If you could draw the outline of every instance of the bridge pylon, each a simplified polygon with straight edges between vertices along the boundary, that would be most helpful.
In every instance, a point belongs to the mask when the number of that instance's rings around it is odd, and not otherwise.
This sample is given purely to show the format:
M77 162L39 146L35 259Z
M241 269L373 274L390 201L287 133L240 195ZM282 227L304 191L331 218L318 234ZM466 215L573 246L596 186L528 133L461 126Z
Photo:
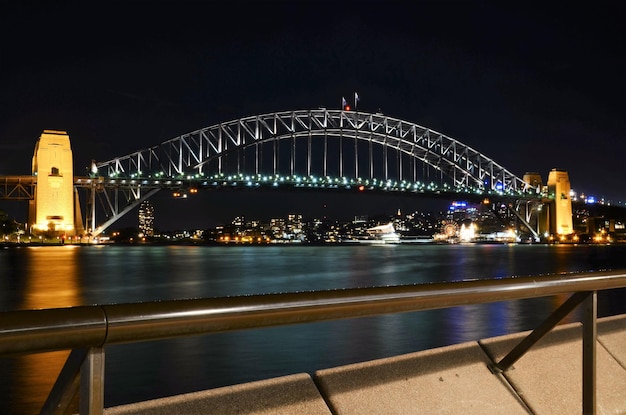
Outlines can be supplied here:
M547 187L548 189L548 197L550 201L550 221L549 219L550 226L549 230L550 234L560 236L566 236L573 233L572 205L570 193L571 190L569 178L567 171L559 169L552 169L549 174Z
M75 219L76 220L74 181L73 174L73 159L69 136L65 131L49 130L44 130L36 144L32 161L32 173L36 178L36 185L33 199L29 201L29 216L28 221L31 231L40 232L51 232L68 236L76 235Z
M549 172L547 185L543 185L540 173L530 172L525 173L523 179L531 189L535 189L538 196L536 200L519 201L515 209L528 225L535 236L547 239L551 237L559 238L570 236L573 232L572 204L570 193L571 188L567 171L555 168Z

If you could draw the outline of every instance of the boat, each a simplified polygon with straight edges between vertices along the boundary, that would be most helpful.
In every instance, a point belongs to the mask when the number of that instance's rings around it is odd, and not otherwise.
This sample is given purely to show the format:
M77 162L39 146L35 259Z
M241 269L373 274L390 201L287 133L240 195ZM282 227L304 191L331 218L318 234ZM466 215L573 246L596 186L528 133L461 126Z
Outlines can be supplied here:
M394 228L393 223L389 222L389 223L382 225L377 226L366 230L369 236L375 240L381 241L385 243L399 243L400 239L400 235L396 233Z
M400 243L400 235L396 233L392 222L366 229L366 235L352 239L346 240L343 242L354 242L364 244L396 244Z

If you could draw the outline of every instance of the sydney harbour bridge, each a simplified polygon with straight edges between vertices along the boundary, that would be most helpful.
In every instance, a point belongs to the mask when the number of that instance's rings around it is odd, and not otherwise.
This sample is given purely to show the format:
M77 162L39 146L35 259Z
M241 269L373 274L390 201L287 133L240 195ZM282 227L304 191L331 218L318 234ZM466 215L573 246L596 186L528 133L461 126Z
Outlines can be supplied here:
M480 200L489 196L504 201L536 237L539 225L531 223L536 212L555 198L553 192L542 185L536 174L520 177L490 158L464 143L428 128L383 114L320 108L262 114L224 122L181 135L150 147L104 161L93 161L89 176L73 176L74 192L83 194L85 216L80 215L81 226L88 235L96 236L120 218L160 190L168 190L176 197L185 197L199 191L238 188L250 189L271 188L402 193L425 197L453 197ZM38 176L12 176L0 177L0 199L35 200Z

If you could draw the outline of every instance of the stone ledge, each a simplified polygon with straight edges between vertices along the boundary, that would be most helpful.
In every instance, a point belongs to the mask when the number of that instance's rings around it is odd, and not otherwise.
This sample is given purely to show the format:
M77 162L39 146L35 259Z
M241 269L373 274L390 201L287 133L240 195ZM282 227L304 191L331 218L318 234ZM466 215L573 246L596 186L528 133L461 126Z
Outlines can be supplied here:
M323 394L336 415L393 414L410 415L408 414L527 414L526 409L509 388L499 377L491 373L489 367L490 361L476 342L472 342L384 359L318 371L315 376Z
M604 318L598 320L597 331L597 338L600 343L622 367L626 369L626 315L621 315Z
M105 410L105 415L160 415L183 414L259 415L332 415L311 378L308 374L296 374L283 377L214 389L109 408Z

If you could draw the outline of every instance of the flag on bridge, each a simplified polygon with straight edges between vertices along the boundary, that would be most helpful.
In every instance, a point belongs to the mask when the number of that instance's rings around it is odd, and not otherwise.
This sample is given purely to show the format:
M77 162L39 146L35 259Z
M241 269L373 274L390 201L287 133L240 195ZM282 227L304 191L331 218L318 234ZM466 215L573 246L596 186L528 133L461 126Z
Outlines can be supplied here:
M347 103L345 97L342 97L342 109L344 109L345 110L347 106Z
M359 97L357 92L355 92L354 95L354 105L356 111L358 100L359 102Z

